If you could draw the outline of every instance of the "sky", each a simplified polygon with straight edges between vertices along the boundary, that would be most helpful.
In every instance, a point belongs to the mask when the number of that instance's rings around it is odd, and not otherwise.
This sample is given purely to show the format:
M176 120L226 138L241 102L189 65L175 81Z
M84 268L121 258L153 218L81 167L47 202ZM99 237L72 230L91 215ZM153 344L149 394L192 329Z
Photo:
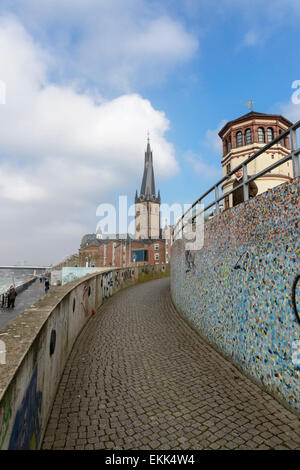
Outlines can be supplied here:
M133 203L136 189L140 190L148 131L153 152L156 188L160 190L163 203L191 204L221 177L221 147L218 132L225 123L248 112L245 102L253 98L255 111L283 115L294 122L300 119L300 105L292 101L294 83L300 80L299 59L300 0L109 0L0 0L0 91L3 97L0 108L0 265L24 262L31 264L53 264L78 251L82 235L95 232L98 223L97 208L102 203L118 204L118 195L127 195L129 204Z

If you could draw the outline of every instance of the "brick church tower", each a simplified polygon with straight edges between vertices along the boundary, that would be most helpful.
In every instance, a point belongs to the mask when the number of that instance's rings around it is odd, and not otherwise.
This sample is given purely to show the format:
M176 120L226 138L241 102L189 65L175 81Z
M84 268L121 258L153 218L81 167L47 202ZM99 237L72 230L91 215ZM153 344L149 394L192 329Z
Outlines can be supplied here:
M144 173L141 187L140 196L136 190L135 201L135 235L136 239L156 239L160 238L160 194L159 190L156 197L153 164L153 157L148 136L147 148L145 155Z

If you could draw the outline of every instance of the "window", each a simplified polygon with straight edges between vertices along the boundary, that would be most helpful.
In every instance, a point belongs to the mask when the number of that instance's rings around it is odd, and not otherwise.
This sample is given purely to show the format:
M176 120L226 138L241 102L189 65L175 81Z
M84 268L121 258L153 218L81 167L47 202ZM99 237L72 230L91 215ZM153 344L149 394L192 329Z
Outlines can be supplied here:
M228 142L226 138L225 142L226 154L228 153Z
M248 145L252 143L252 133L250 128L248 128L247 130L246 128L245 135L245 145Z
M238 133L237 131L236 138L236 146L239 147L243 145L243 136L241 131L239 131Z
M159 253L155 253L154 256L154 258L156 261L159 260Z
M231 169L231 164L230 163L226 165L226 174L228 175L230 173Z
M271 142L272 141L274 137L273 128L269 127L267 129L267 142Z
M154 246L154 250L158 250L159 248L159 244L155 244Z
M258 141L261 142L265 143L265 133L264 128L260 127L258 129Z
M279 143L280 143L280 145L284 146L284 139L281 139ZM278 136L280 136L281 135L283 131L280 129L278 131Z
M228 149L230 153L232 147L231 136L229 136L228 143Z

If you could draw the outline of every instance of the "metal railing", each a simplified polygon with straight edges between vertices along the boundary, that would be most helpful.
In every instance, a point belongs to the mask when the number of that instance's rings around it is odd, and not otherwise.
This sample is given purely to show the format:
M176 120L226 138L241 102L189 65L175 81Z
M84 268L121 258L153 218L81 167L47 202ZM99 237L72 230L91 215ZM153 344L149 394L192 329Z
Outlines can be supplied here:
M297 136L296 132L300 125L300 121L298 121L285 131L252 155L246 160L237 166L216 183L194 202L191 206L180 218L175 224L172 239L173 243L181 233L182 237L183 230L187 223L191 223L191 215L189 217L188 221L185 220L188 214L193 214L192 213L193 208L202 203L202 200L214 191L214 200L199 211L201 212L192 215L192 218L200 215L213 206L215 206L215 213L216 215L220 213L220 202L237 190L242 187L243 191L244 201L249 201L249 195L248 184L286 162L292 160L293 177L295 178L300 176L300 166L299 162L300 148L297 147ZM290 146L291 152L274 163L248 178L247 171L247 165L274 145L281 141L288 135L290 136ZM237 172L241 168L243 172L243 178L242 183L220 196L219 193L219 186Z

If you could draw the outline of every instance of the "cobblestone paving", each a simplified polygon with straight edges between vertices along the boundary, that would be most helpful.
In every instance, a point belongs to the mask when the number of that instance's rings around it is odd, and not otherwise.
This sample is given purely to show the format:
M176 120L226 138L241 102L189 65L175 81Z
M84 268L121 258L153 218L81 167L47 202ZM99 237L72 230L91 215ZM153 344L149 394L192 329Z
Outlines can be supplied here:
M299 419L243 375L202 340L197 332L193 331L174 309L169 296L169 279L162 279L129 288L120 292L106 302L89 322L80 336L72 352L63 375L44 438L43 449L151 449L155 450L188 449L300 449Z

